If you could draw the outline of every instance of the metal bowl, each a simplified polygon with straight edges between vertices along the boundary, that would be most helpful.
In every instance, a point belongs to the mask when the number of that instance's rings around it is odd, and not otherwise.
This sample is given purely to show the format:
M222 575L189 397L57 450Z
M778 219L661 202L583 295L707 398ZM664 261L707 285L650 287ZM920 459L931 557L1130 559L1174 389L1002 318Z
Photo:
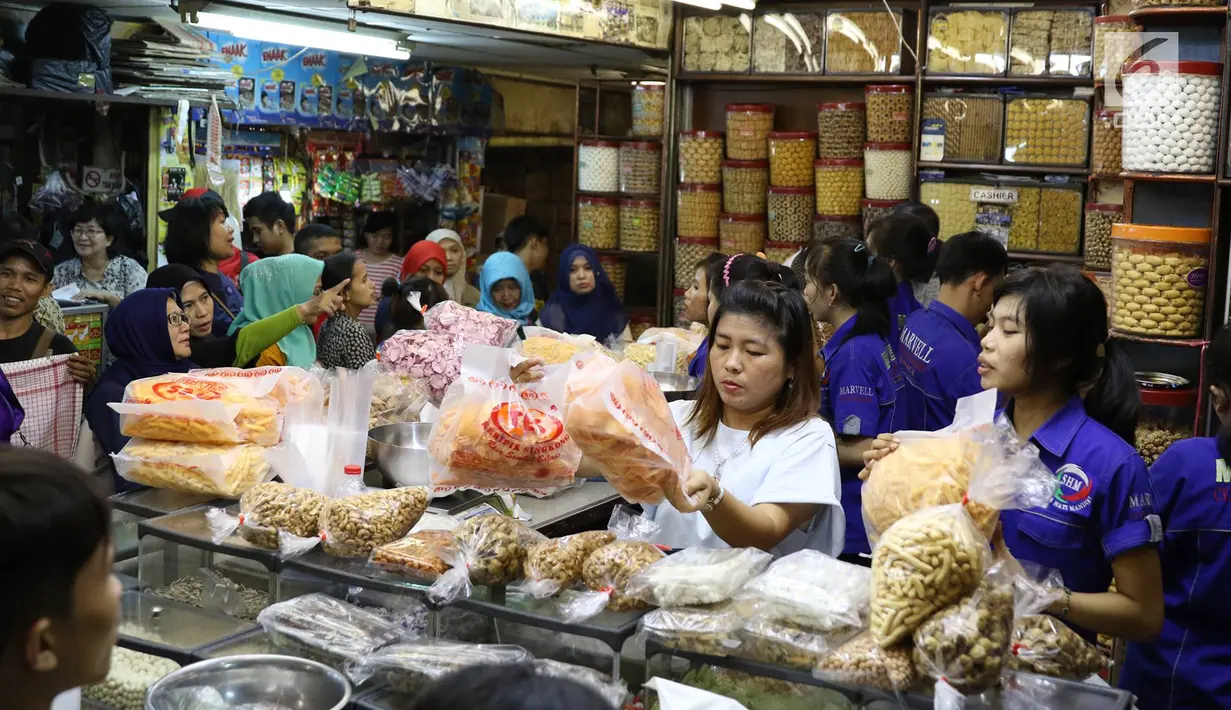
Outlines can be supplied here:
M669 372L654 371L650 373L657 382L664 393L671 392L687 392L696 390L699 384L699 379L685 374L680 374Z
M242 655L198 662L171 673L151 685L145 700L145 710L173 710L185 706L185 698L202 692L217 704L212 704L207 700L193 707L245 708L252 707L264 710L340 710L350 704L352 693L350 684L340 672L318 662L282 655Z
M399 486L430 486L429 465L427 445L433 425L429 422L385 424L369 431L369 444L379 469Z

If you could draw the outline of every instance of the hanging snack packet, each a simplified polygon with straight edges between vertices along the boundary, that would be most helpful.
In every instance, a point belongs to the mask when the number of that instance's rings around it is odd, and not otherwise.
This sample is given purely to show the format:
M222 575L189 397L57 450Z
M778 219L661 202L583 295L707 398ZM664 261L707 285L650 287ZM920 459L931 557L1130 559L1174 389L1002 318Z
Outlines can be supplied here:
M472 345L466 350L461 377L450 386L427 446L432 459L430 473L435 495L444 495L463 488L488 492L520 492L544 496L571 485L582 455L565 428L561 408L568 369L556 368L539 382L520 384L509 380L510 367L518 356L512 350Z
M592 593L579 593L561 601L560 608L561 616L571 623L579 623L596 615L605 609L615 612L624 612L649 608L648 604L626 593L626 586L629 580L641 570L663 558L665 553L656 546L642 541L619 540L597 550L588 557L583 567L582 580Z
M1036 614L1019 618L1014 622L1009 663L1010 669L1075 681L1083 681L1108 666L1109 661L1094 645L1082 637L1061 621L1048 614Z
M147 486L228 498L235 498L272 476L271 466L265 461L264 448L249 444L225 445L182 443L132 438L119 453L111 454L117 474L126 480Z
M468 597L473 585L506 585L521 578L528 549L547 538L519 520L499 514L488 514L469 518L454 530L457 546L456 554L448 561L452 568L438 578L429 591L429 596L440 605L461 597Z
M204 377L192 374L171 373L166 375L135 380L126 387L123 402L108 405L120 415L120 430L125 436L186 443L220 444L251 443L273 447L281 440L283 408L272 394L279 377L274 372L252 379Z
M332 556L368 558L374 549L405 536L419 520L426 508L428 500L427 489L420 487L406 487L386 490L379 490L326 501L321 508L320 525L321 537L324 551Z
M427 330L445 332L458 336L468 345L482 345L503 348L511 347L518 339L517 331L519 326L517 321L505 318L464 306L454 301L448 300L436 304L427 310L423 316Z
M627 361L617 363L602 355L590 355L573 359L567 389L566 428L582 452L599 470L611 485L629 502L661 503L669 492L677 491L691 472L691 457L660 387L649 374Z

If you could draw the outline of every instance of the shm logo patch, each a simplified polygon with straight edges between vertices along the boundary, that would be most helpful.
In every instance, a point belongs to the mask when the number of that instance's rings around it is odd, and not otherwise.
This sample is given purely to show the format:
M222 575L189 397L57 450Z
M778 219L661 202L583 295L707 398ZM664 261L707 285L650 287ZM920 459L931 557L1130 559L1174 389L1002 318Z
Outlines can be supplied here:
M1090 507L1092 492L1092 482L1089 476L1079 466L1072 464L1066 464L1056 471L1057 484L1053 494L1052 508L1071 513L1082 511Z

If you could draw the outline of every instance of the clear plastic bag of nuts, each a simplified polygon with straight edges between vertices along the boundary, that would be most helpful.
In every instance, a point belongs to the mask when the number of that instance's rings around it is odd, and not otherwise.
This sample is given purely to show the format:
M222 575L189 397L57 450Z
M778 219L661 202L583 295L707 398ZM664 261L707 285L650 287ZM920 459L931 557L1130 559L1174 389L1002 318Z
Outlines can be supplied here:
M522 578L527 553L532 546L546 540L544 536L517 519L498 514L487 514L471 518L462 523L454 532L457 543L456 553L449 561L451 569L440 576L429 590L429 597L438 604L445 604L461 597L468 597L474 585L504 585Z
M219 544L236 531L249 543L258 547L281 550L286 555L302 554L319 542L320 511L327 498L313 490L275 482L259 483L240 497L240 512L237 517L226 514L221 508L211 508L206 512L214 543Z
M586 560L597 549L615 541L616 535L609 531L588 531L560 538L543 541L529 547L525 564L525 581L518 589L536 598L548 597L581 581L583 567Z
M595 551L587 559L583 568L582 579L591 592L576 594L566 599L562 598L559 607L560 616L571 623L579 623L596 615L605 609L616 612L632 611L648 608L648 604L626 593L626 585L631 578L645 568L664 558L665 554L658 547L647 542L631 540L619 540Z
M386 490L377 490L327 501L321 506L320 523L322 546L327 554L342 557L368 557L375 548L405 536L419 520L426 508L428 499L427 489L422 487L406 487Z
M894 692L906 691L916 684L917 677L909 647L900 645L884 647L877 643L870 633L865 632L848 641L820 658L813 672L819 679L846 685L867 687Z

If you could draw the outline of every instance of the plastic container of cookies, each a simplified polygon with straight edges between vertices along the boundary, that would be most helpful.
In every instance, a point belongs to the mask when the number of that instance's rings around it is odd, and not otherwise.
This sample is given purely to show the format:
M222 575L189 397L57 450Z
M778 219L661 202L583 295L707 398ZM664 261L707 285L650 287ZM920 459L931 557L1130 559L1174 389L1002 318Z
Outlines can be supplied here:
M866 104L862 102L826 102L817 104L818 148L818 158L823 159L849 159L862 157L862 149L866 134Z
M1136 448L1148 466L1152 465L1167 448L1175 442L1192 436L1199 391L1187 379L1167 373L1157 372L1137 372L1135 377L1139 390L1142 404L1141 413L1135 432Z
M898 74L901 68L901 40L898 27L902 27L902 10L889 11L879 8L871 11L842 10L831 10L826 17L826 31L825 74Z
M659 224L659 202L652 200L621 199L619 207L619 244L621 250L649 252L656 251L658 246Z
M749 215L727 214L719 215L719 251L726 254L749 253L756 254L763 247L766 236L766 221L763 215Z
M770 184L775 187L811 187L813 183L812 163L816 155L817 135L809 132L771 132L768 137L770 172Z
M678 182L683 183L706 184L718 184L722 181L721 167L724 151L725 133L720 131L686 130L679 133Z
M911 142L914 130L914 106L913 87L909 85L868 85L865 90L867 117L866 138L868 142L883 143L894 143Z
M676 289L687 289L693 286L696 265L702 260L711 254L719 250L719 243L717 238L678 238L675 242L674 265L674 285Z
M1104 80L1109 77L1114 78L1118 75L1121 61L1130 54L1138 40L1133 36L1142 29L1129 15L1106 15L1094 18L1094 52L1093 65L1096 80Z
M813 239L825 239L839 237L847 237L859 239L863 237L861 218L857 215L853 216L817 214L813 219Z
M860 209L862 217L862 224L863 236L866 237L870 227L876 220L892 211L896 206L904 202L904 200L882 200L862 199L860 202Z
M1009 35L1010 15L1004 8L964 7L960 8L938 7L930 10L927 43L927 73L945 75L1004 75L1008 64L1007 44Z
M619 236L619 199L591 196L580 196L577 202L577 232L578 242L596 249L608 250L617 248Z
M1010 40L1008 75L1013 76L1045 76L1087 77L1092 75L1093 51L1093 12L1088 8L1049 8L1031 7L1014 10Z
M746 15L714 15L692 16L683 19L683 40L682 63L684 71L697 72L747 73L751 68L750 53L751 24ZM624 4L624 12L631 16L632 7Z
M1000 161L1004 121L1003 98L997 94L958 94L930 93L925 96L922 105L921 125L924 135L940 135L939 150L929 155L927 147L922 147L920 159L929 161L995 163Z
M825 17L823 12L775 12L759 14L753 24L752 45L752 72L757 73L810 73L819 74L822 70Z
M619 144L619 166L620 172L619 187L620 193L636 195L658 195L660 191L660 174L662 147L660 143L651 141L626 141Z
M719 185L697 184L684 184L678 186L677 196L676 233L678 237L715 239L719 236L717 226L723 195L723 187Z
M632 133L636 136L662 136L665 110L665 84L638 83L633 89L631 105L632 113Z
M722 182L721 186L723 207L722 211L733 214L764 214L766 210L766 196L769 185L769 162L764 160L723 160L722 165Z
M1005 117L1004 162L1025 165L1083 166L1087 163L1090 106L1087 100L1053 96L1036 95L1010 99L1006 104Z
M737 160L765 160L769 157L768 138L773 129L775 110L774 105L764 104L728 104L726 108L726 126L727 158Z
M1157 338L1195 338L1203 332L1204 313L1209 277L1209 245L1213 232L1207 228L1188 228L1123 223L1112 225L1112 298L1113 302L1112 327L1119 332Z
M818 214L846 216L858 216L860 208L860 200L864 193L864 161L860 159L822 159L814 161L816 200L816 210Z
M768 233L767 240L772 242L801 244L811 240L812 218L815 212L815 196L813 187L771 187L768 192L767 200L768 218Z

